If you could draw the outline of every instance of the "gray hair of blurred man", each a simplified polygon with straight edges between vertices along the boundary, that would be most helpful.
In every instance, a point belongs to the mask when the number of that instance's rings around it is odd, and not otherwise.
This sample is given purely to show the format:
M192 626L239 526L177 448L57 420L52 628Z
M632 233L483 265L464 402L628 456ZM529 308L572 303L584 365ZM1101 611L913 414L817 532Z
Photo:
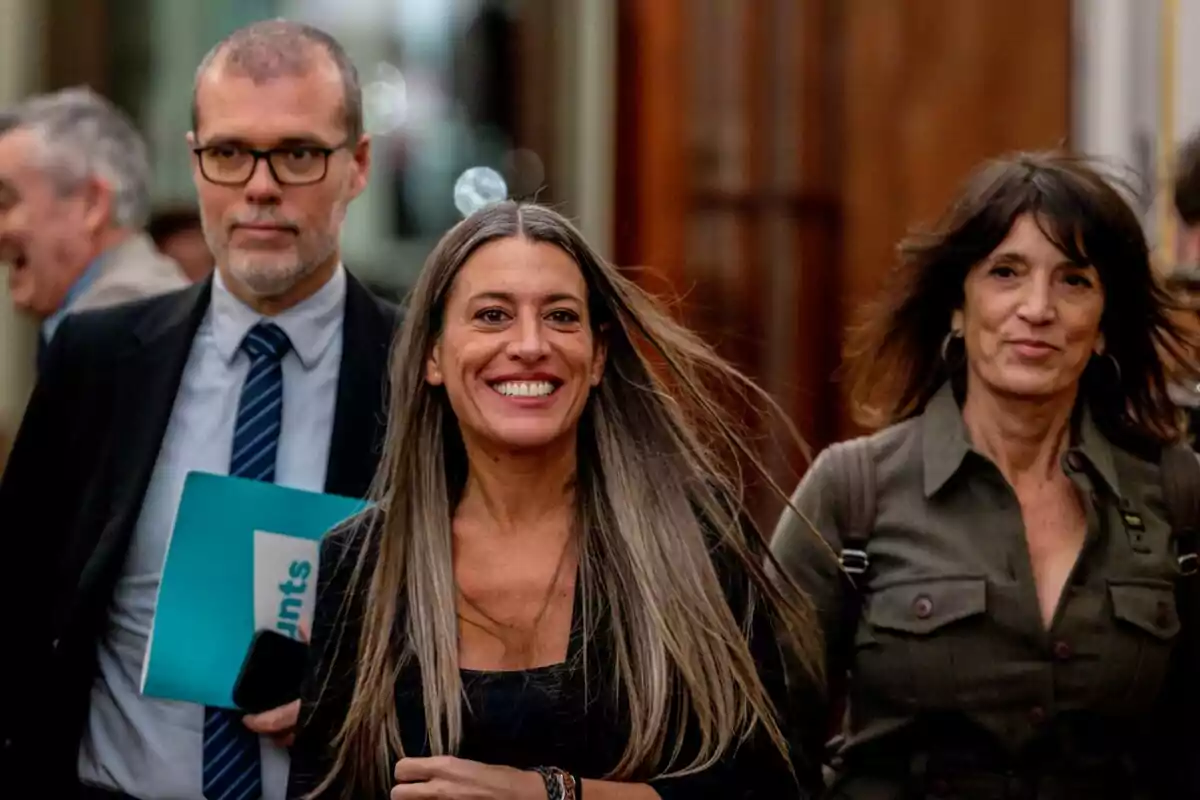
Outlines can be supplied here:
M38 166L62 193L70 192L90 177L100 178L113 193L111 228L141 229L148 219L151 207L150 192L151 170L145 141L129 118L112 104L85 86L32 97L0 116L0 134L19 127L33 132L42 150Z
M311 25L279 18L252 23L235 31L215 45L203 58L195 74L192 107L192 131L197 131L199 122L195 91L204 75L217 65L250 79L257 85L280 77L304 75L314 67L313 54L322 53L332 60L340 76L343 90L343 123L350 142L357 142L364 132L362 91L357 69L340 42L328 33Z

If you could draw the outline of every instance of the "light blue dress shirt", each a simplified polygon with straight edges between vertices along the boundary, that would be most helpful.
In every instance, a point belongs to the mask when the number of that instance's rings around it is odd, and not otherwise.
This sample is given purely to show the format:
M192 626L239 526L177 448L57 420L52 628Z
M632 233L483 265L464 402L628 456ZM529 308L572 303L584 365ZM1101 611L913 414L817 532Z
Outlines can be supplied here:
M263 318L228 292L218 273L214 277L212 303L195 336L126 560L114 593L107 629L98 647L99 673L92 690L90 715L80 750L79 770L81 782L130 794L143 800L202 800L203 706L142 697L139 686L163 563L187 472L228 473L237 407L250 360L239 348L244 335ZM286 332L294 347L282 360L284 401L275 482L291 487L319 491L324 489L343 345L346 275L340 264L332 279L309 299L271 319ZM288 765L286 752L262 738L264 800L285 799Z
M41 329L41 334L46 343L51 341L58 326L66 315L70 313L71 307L95 280L103 268L103 262L107 253L103 253L90 261L83 273L72 285L68 290L59 308L42 322Z

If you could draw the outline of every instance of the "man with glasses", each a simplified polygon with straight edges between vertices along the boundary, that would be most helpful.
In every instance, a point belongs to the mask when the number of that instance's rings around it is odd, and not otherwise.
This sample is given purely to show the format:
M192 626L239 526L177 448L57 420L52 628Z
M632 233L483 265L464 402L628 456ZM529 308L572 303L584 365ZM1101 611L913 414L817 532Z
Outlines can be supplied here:
M382 432L388 351L398 312L370 294L341 264L339 238L347 206L365 188L370 156L357 73L339 44L322 31L287 21L268 21L239 30L215 47L197 70L189 144L205 237L217 263L212 279L180 292L121 308L69 317L57 333L0 488L7 572L0 595L9 622L5 648L18 668L0 690L0 786L39 797L240 800L283 798L287 778L286 743L296 720L297 703L246 720L222 710L141 697L140 678L164 556L186 475L190 470L221 473L343 495L364 496L375 471Z

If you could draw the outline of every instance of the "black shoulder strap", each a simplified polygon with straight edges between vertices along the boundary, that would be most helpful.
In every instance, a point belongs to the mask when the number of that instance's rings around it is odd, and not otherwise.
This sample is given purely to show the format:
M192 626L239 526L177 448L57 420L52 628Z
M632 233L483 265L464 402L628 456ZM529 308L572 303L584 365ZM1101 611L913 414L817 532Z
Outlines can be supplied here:
M1198 558L1198 547L1200 543L1200 460L1189 446L1172 446L1163 449L1160 467L1163 497L1176 545L1177 556L1182 574L1190 576L1196 574L1200 565Z
M835 501L842 548L840 556L843 569L856 581L866 572L869 566L867 547L875 522L876 510L876 496L875 467L869 439L863 437L840 443L831 448L830 457L837 494Z
M833 505L841 546L840 561L847 580L848 597L841 611L840 643L849 653L863 612L865 577L870 565L867 548L875 523L877 498L875 465L869 440L863 437L833 445L829 451L829 461L833 476ZM829 739L824 756L830 764L840 750L849 722L849 706L844 693L847 674L831 675L829 677L831 693L838 698L834 705Z
M1176 583L1176 598L1179 617L1184 631L1189 633L1179 641L1184 672L1192 676L1200 662L1200 637L1196 636L1197 625L1200 620L1200 595L1198 591L1198 548L1200 536L1200 464L1195 453L1188 447L1176 446L1163 449L1160 465L1161 485L1164 501L1171 526L1181 577Z

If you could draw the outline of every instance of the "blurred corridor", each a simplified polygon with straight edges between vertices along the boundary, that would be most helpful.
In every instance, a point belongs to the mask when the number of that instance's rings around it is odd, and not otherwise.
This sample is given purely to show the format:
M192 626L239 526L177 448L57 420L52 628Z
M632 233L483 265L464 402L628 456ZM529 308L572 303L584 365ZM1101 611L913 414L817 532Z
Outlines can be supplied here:
M1194 49L1174 46L1200 33L1200 0L1140 4L1131 0L665 0L238 0L197 4L160 0L0 0L0 101L76 84L88 84L129 112L151 144L156 206L186 209L193 201L185 137L194 64L214 40L251 20L280 15L316 22L346 42L363 75L376 155L372 182L347 221L346 260L379 289L402 296L435 238L460 216L453 202L453 182L469 166L489 166L503 175L510 195L547 201L569 214L620 266L635 269L647 285L684 297L681 313L770 390L815 449L854 432L834 373L845 327L890 264L895 241L942 206L971 164L1006 151L1069 143L1133 169L1149 228L1157 238L1169 229L1153 202L1164 148L1200 123L1200 89ZM15 428L32 379L33 334L0 297L0 441ZM776 460L784 485L805 465L797 453Z

